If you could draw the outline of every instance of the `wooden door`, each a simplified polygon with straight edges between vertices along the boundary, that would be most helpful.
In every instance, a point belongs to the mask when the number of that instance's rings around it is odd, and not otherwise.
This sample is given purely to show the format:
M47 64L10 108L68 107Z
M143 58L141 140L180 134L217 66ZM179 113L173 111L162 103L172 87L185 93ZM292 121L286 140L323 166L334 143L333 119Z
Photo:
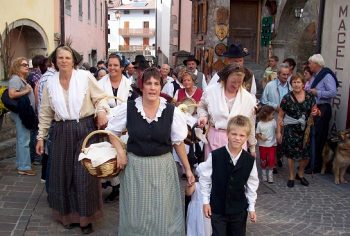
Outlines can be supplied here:
M144 29L148 29L149 27L149 22L148 21L144 21L143 23L143 27Z
M149 46L149 38L143 38L143 45L145 46Z
M129 46L130 44L130 38L126 37L124 37L124 44L125 46Z
M129 22L128 21L124 21L124 29L129 29Z
M257 57L259 38L259 31L258 33L259 25L259 0L231 0L230 5L230 13L229 32L228 45L233 43L237 44L240 43L243 47L248 49L250 55L244 58L247 60L252 61L256 61Z

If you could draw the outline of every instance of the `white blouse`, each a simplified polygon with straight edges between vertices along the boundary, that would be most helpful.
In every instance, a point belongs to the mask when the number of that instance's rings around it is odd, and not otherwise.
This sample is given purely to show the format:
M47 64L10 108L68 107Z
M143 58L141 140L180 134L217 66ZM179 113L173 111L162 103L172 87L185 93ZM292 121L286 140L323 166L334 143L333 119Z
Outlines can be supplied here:
M106 129L118 135L125 130L127 122L127 103L124 103L119 106L115 107L111 109L111 113L112 117L109 118L108 125ZM173 121L171 127L171 140L173 144L178 144L182 142L186 138L188 133L185 115L184 115L176 106L174 110ZM145 113L143 108L142 101L142 97L135 98L135 105L137 109L138 113L140 113L143 118L149 123L153 122L157 122L159 117L161 117L163 111L166 107L166 100L160 96L160 104L157 111L156 116L152 119L148 118Z

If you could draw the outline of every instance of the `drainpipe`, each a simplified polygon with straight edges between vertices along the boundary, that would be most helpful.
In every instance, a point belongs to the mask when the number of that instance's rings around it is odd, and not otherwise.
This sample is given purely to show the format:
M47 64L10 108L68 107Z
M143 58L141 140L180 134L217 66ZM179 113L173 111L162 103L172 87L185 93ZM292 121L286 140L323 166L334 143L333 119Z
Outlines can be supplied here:
M325 0L320 0L320 7L318 20L319 24L318 23L317 38L316 53L321 53L322 45L322 35L324 19L325 5Z
M105 58L107 58L108 54L108 7L107 0L105 0Z
M64 20L65 15L64 8L65 10L64 1L65 0L60 0L60 23L61 31L60 44L66 43L65 42L65 18Z
M178 31L179 29L178 38L178 51L180 51L180 45L181 39L180 41L181 36L180 38L181 34L181 14L182 0L179 0L179 4L178 19Z

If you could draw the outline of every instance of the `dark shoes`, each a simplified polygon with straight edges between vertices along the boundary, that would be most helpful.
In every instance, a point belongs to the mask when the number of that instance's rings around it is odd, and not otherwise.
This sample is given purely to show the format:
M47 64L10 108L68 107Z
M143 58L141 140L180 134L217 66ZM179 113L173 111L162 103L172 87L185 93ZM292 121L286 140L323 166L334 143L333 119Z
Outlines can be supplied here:
M305 177L300 177L297 173L295 178L298 180L300 180L300 183L305 186L308 186L309 184L309 183L306 179Z
M277 174L278 173L277 168L273 168L273 174Z
M119 185L117 186L113 186L113 188L112 192L108 195L104 201L106 203L111 203L115 201L119 196Z
M283 164L281 159L280 158L277 162L278 167L283 167Z
M295 187L294 186L294 180L288 180L287 185L289 188Z
M72 229L76 227L80 227L83 234L89 234L93 232L92 225L90 222L87 226L81 227L79 223L72 223L70 224L64 225L62 226L66 229Z
M72 223L70 224L64 225L62 226L66 229L72 229L76 227L79 227L81 225L78 223Z
M93 232L92 224L90 222L87 226L81 227L80 227L83 234L89 234Z

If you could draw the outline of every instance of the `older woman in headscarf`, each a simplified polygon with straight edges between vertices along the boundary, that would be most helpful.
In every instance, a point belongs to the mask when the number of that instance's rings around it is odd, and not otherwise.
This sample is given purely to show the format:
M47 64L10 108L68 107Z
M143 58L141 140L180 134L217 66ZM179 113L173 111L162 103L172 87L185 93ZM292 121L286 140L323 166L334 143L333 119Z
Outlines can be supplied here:
M208 140L208 144L205 145L205 157L207 157L208 153L227 144L227 135L226 133L227 123L230 118L237 115L243 115L249 118L253 127L255 124L255 111L256 101L254 97L242 86L245 74L244 73L244 68L236 63L225 66L218 74L220 78L220 82L207 87L206 91L204 92L197 111L199 117L198 120L198 125L201 127L209 123L209 131L207 136ZM256 156L255 149L256 141L254 128L248 139L248 144L250 152L253 156ZM244 148L248 148L246 144Z
M75 226L80 226L83 233L87 234L92 232L92 221L102 216L102 203L100 187L100 183L98 179L90 175L78 160L84 138L97 128L105 126L107 122L107 114L110 110L106 100L107 95L103 91L98 85L92 74L88 71L80 70L76 70L76 67L80 61L80 57L78 53L71 48L63 45L58 47L51 55L52 61L58 71L48 80L43 92L40 112L39 117L39 132L37 138L38 142L36 148L38 154L44 153L44 142L53 119L55 123L52 133L52 149L49 184L48 187L48 199L49 205L53 210L54 217L65 226L64 227L69 229ZM97 127L94 120L94 115L97 115Z

